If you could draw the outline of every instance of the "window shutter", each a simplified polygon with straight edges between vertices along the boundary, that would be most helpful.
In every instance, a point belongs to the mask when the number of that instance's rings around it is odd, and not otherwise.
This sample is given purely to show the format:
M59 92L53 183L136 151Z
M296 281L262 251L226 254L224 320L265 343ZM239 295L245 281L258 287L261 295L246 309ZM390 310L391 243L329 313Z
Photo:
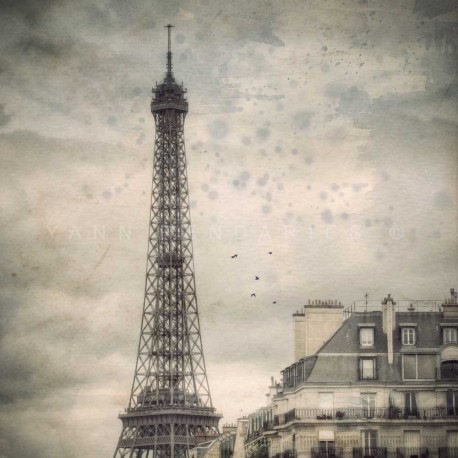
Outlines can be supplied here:
M452 415L454 414L453 401L453 391L451 390L447 390L446 394L447 410L447 415L453 416Z
M417 416L418 416L418 413L416 399L416 393L414 392L411 393L412 407L412 415Z
M405 396L404 394L405 400L405 411L406 415L410 415L411 411L411 401L410 392L405 392Z

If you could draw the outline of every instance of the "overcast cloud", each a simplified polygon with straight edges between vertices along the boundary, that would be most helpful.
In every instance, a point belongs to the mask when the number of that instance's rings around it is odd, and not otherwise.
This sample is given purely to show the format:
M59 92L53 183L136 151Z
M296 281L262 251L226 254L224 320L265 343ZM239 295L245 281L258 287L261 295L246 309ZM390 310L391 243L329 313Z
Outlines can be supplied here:
M390 293L397 299L442 299L457 285L457 11L454 0L307 0L261 1L185 0L181 1L69 0L2 0L0 16L0 102L1 206L0 423L0 458L79 458L111 456L122 427L117 415L127 404L135 362L142 307L155 124L149 110L151 87L165 75L166 23L173 23L174 74L187 87L190 107L185 127L197 287L204 349L213 401L228 423L262 405L269 379L293 361L292 314L310 299L337 299L347 305L365 296L377 301Z

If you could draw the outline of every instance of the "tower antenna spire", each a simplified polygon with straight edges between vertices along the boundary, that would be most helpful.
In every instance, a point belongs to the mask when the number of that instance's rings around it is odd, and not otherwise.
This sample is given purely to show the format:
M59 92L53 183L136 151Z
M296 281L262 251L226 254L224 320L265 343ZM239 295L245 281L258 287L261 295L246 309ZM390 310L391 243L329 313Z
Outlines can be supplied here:
M164 27L168 27L168 43L167 62L167 77L172 77L172 61L171 42L171 28L174 26L170 24Z

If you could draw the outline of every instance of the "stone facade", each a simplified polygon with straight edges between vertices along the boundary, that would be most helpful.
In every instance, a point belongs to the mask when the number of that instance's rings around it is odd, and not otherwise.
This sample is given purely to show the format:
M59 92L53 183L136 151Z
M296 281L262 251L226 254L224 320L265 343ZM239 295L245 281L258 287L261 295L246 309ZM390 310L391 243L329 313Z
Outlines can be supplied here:
M458 305L452 289L452 297L443 304L402 307L389 296L375 309L359 311L353 308L336 327L336 319L324 331L328 336L312 355L307 353L282 371L283 379L269 405L250 415L246 451L254 444L262 440L267 444L269 457L280 458L392 458L458 458ZM307 312L294 314L296 352L298 342L305 337L303 323ZM320 307L315 307L313 321L319 322ZM323 321L329 316L329 308L321 307Z

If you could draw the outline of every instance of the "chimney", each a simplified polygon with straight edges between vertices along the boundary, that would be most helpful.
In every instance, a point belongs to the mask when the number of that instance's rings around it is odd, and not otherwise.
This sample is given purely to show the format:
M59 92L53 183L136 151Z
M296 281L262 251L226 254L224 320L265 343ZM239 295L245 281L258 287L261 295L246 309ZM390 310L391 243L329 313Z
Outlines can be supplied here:
M248 433L249 422L248 418L245 417L237 419L236 436L234 446L233 458L245 458L245 452L244 443Z
M391 294L387 294L389 295L382 301L382 311L383 333L387 336L388 359L388 364L393 364L393 332L396 326L395 319L395 308L396 302L391 298Z
M294 326L294 350L295 361L307 356L315 354L319 349L335 332L341 325L343 321L343 305L333 300L320 300L310 301L304 306L301 311L293 314Z
M275 381L274 377L271 377L271 382L269 388L268 386L269 391L266 395L267 400L266 402L266 406L270 406L271 402L273 398L277 393L277 387L278 383Z
M455 291L453 287L452 289L451 287L450 292L451 297L450 298L445 300L442 306L443 310L444 318L454 319L458 319L458 292Z

